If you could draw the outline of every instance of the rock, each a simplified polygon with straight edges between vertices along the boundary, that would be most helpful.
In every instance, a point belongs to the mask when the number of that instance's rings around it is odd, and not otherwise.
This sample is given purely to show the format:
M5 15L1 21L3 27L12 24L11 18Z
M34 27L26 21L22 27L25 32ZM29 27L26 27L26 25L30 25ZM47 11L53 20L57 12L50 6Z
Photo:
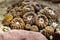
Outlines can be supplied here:
M12 31L1 33L0 34L0 40L47 40L47 38L40 33L36 32L29 31L21 30L10 30Z

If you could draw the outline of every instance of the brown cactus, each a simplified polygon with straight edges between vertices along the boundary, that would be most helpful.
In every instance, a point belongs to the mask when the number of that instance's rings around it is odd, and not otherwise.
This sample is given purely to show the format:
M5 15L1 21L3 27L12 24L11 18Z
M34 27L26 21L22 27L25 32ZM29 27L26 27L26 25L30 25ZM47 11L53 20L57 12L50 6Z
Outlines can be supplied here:
M22 18L14 18L11 22L11 24L10 25L12 29L24 29L25 24Z
M34 12L34 8L32 6L28 5L26 6L24 6L23 9L23 13L30 12Z
M36 16L37 15L33 12L27 12L24 16L23 14L23 18L25 22L25 23L30 24L34 24L34 19Z
M54 9L47 7L44 8L44 9L47 17L53 19L57 19L58 15L57 11L54 10Z
M48 37L54 34L54 28L50 26L47 26L44 30L43 28L42 34L43 34L47 37Z
M48 18L44 15L41 14L41 15L36 16L35 21L36 25L40 28L38 29L42 29L45 28L48 24Z

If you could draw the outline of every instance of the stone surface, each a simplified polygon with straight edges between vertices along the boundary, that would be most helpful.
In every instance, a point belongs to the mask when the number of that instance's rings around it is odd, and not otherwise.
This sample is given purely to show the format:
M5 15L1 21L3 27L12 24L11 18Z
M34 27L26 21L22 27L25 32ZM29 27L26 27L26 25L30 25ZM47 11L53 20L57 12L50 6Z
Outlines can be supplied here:
M47 40L47 38L40 33L36 32L29 31L21 30L10 30L12 31L0 33L0 40Z

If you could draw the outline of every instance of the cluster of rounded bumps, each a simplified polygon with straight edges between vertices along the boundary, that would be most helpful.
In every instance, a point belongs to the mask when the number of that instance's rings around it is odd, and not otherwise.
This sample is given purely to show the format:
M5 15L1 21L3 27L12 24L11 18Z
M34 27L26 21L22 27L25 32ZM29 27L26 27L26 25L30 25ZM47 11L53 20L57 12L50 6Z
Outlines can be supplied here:
M57 20L58 16L58 12L55 10L51 8L46 6L47 7L42 6L42 4L37 3L39 2L26 1L21 2L23 3L19 3L19 2L14 4L10 7L7 8L7 11L5 15L4 14L5 17L2 23L3 23L4 26L8 26L12 29L18 29L19 31L19 29L33 31L40 32L46 36L46 37L50 37L49 36L54 34L55 31L57 26L58 26L58 18Z

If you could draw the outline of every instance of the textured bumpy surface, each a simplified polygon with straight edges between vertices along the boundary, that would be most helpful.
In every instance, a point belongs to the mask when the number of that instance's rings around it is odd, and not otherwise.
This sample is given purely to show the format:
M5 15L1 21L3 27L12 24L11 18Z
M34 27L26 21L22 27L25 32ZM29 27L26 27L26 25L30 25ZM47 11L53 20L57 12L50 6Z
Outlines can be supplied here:
M29 31L19 30L10 30L12 31L1 33L0 34L0 40L47 40L46 37L44 37L41 33ZM17 37L17 35L18 35L18 36Z

